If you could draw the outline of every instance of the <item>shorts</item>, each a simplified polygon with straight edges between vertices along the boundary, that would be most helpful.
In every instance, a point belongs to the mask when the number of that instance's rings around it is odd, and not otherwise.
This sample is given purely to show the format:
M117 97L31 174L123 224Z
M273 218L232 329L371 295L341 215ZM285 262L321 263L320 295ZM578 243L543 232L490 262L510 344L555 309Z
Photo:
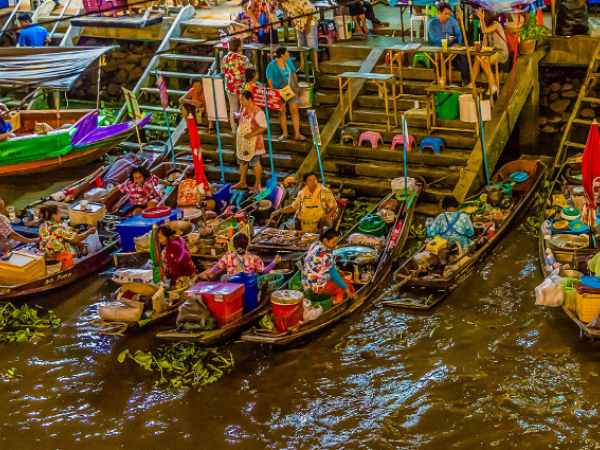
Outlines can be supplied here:
M241 165L245 164L249 164L250 167L253 167L261 164L261 158L262 154L258 155L254 155L249 161L243 161L238 158L238 164Z
M299 47L306 47L311 48L318 51L318 36L317 27L315 23L311 23L311 29L310 33L301 32L296 30L297 39Z
M353 17L362 16L360 15L365 15L366 12L362 1L358 1L356 2L352 1L347 3L341 3L349 9L349 15Z
M275 44L279 44L278 34L278 30L271 30L265 29L265 30L262 36L260 35L258 30L255 32L257 37L257 41L261 44L266 45Z

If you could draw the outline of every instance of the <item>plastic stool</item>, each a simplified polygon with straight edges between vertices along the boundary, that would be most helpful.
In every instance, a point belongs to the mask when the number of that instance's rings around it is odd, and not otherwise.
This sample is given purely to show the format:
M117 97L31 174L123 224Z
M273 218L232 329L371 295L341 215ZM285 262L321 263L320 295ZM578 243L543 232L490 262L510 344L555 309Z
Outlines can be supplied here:
M378 147L378 143L380 140L383 145L383 139L380 133L376 132L364 132L360 135L358 147L359 145L360 147L363 141L367 141L371 142L372 148L376 148Z
M428 69L432 68L431 67L431 62L430 60L425 53L416 53L413 58L412 67L416 67L417 63L420 62L426 63L425 64Z
M414 21L423 22L424 32L424 37L425 41L428 41L428 15L411 15L410 22L410 33L411 43L413 40L413 23ZM419 37L418 35L417 38Z
M438 155L441 151L444 146L442 139L433 137L427 137L422 140L420 147L420 153L426 148L431 148L434 154Z
M391 147L392 151L395 147L397 143L398 144L404 145L404 135L402 134L398 134L394 136ZM410 151L414 144L414 138L412 135L408 135L407 140L407 150Z
M357 146L357 145L359 138L359 133L358 129L354 128L348 128L341 131L340 145L341 144L342 146L347 140L351 140L353 146Z

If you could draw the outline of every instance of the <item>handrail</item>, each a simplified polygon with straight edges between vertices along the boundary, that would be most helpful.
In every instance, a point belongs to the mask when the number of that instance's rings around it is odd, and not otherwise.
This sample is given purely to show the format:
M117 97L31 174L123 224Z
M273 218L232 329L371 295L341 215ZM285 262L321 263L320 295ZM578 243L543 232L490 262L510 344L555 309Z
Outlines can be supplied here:
M60 14L58 19L55 22L52 29L49 34L49 36L51 39L53 35L56 31L65 14L68 7L71 2L71 0L67 0Z
M22 5L23 0L17 0L14 8L7 20L4 24L0 30L0 38L1 38L6 30L13 22L15 16L20 9L21 3Z

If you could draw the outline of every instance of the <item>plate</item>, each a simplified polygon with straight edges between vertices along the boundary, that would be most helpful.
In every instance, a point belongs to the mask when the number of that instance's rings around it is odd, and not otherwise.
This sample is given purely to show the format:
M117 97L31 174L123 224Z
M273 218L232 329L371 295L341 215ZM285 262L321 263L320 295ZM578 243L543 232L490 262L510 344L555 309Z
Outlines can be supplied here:
M552 223L553 228L557 230L565 230L569 229L569 221L565 220L557 220Z
M569 251L587 248L589 246L589 242L586 236L582 235L563 234L559 234L551 237L549 242L553 249Z
M572 189L573 194L574 193L579 194L583 194L584 192L584 188L581 186L577 186Z

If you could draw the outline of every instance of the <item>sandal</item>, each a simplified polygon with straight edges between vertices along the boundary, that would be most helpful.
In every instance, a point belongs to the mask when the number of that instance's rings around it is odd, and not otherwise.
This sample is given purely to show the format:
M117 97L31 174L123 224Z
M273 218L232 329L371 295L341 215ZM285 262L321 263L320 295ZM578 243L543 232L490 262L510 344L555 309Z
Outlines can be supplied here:
M294 140L299 141L305 141L307 138L305 136L301 135L299 137L295 137Z
M282 142L288 139L288 136L283 135L279 137L278 141L281 142Z

